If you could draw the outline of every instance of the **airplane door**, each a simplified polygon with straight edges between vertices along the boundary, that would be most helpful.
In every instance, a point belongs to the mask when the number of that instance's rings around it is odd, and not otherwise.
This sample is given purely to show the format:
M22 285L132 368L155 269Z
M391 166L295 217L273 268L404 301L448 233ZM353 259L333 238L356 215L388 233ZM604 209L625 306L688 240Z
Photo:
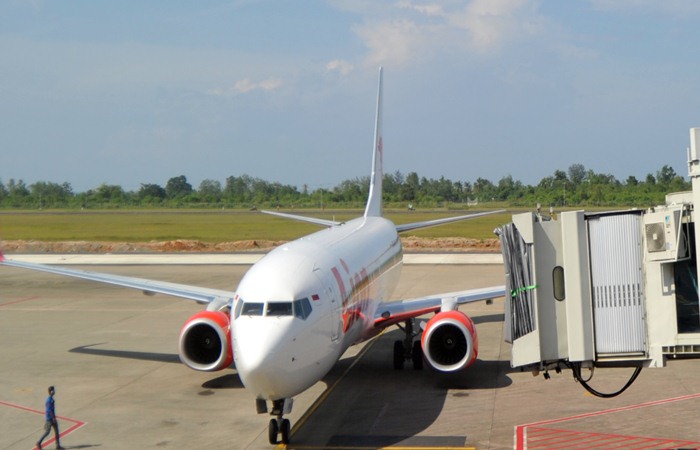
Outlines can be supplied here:
M331 322L330 324L331 330L331 340L336 341L339 339L342 328L342 321L341 317L342 307L342 302L338 287L335 278L331 275L326 275L324 284L325 292L329 302Z

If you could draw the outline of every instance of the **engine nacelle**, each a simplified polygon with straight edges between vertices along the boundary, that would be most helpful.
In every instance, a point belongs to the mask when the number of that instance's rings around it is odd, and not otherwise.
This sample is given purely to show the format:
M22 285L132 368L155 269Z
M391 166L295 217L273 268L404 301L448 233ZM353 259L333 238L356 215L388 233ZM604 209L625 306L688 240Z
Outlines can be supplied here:
M421 344L425 357L431 366L439 371L448 372L456 371L467 367L475 361L478 353L478 340L476 330L472 320L465 314L456 310L440 312L429 320L422 335Z
M179 337L179 355L182 362L192 369L202 371L215 371L224 369L230 366L233 360L233 354L230 336L230 317L222 311L209 311L205 310L194 315L184 324Z

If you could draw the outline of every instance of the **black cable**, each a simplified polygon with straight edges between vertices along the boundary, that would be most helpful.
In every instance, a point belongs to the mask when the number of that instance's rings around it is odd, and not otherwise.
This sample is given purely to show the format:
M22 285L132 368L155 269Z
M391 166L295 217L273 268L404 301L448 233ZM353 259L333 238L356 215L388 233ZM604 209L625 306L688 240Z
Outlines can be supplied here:
M575 379L590 393L595 396L602 398L612 398L617 396L621 394L628 388L632 385L641 372L642 368L641 366L636 368L630 379L628 381L621 389L615 392L611 393L602 393L596 390L589 386L587 382L582 379L581 374L581 368L580 364L567 364L567 365L572 371Z

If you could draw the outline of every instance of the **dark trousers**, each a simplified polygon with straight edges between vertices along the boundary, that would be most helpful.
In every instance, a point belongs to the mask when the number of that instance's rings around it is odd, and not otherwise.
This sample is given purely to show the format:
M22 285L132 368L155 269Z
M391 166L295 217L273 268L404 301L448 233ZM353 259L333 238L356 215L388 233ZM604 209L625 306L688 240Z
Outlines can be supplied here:
M56 444L58 446L60 446L59 441L59 432L58 425L57 421L46 420L44 427L44 433L38 441L38 444L41 444L44 439L50 434L52 428L54 429Z

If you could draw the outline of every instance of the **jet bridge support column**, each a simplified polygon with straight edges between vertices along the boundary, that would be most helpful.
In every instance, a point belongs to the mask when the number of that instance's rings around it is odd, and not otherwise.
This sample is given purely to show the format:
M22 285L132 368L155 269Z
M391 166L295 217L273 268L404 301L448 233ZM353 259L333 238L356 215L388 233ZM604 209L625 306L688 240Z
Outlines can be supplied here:
M695 205L693 218L694 222L695 236L700 236L700 217L698 217L697 205L700 205L700 159L698 154L700 143L700 128L690 128L690 145L688 159L688 172L691 179L693 204ZM700 245L696 245L695 252L696 262L700 261Z

